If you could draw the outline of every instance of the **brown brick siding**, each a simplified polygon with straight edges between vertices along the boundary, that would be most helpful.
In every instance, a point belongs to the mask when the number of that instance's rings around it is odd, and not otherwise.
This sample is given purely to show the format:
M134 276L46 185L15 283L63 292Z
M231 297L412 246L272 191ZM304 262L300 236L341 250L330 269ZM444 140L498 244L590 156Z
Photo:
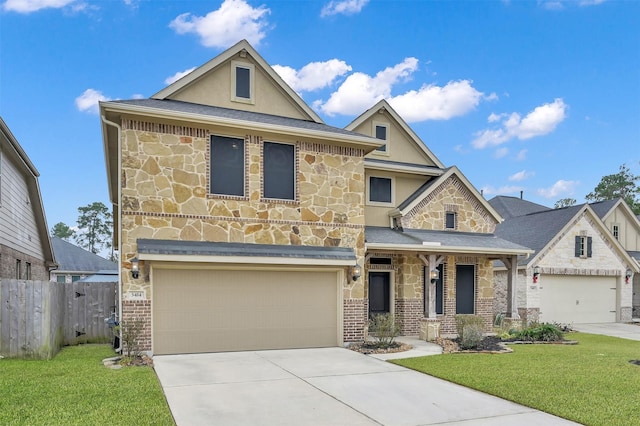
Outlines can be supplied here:
M420 321L424 316L423 310L424 310L422 299L396 299L395 304L395 318L401 322L401 334L405 336L417 336L419 333L420 325Z
M26 264L31 263L31 275L30 280L45 281L50 281L49 273L44 261L4 245L0 245L0 278L15 279L26 279ZM21 260L21 277L16 277L16 260Z
M152 332L151 327L151 300L139 300L134 301L122 300L122 311L121 320L126 324L127 321L134 321L140 319L143 321L143 329L138 341L139 349L142 351L151 351L152 348L151 343Z
M368 299L344 299L343 304L343 339L345 343L352 342L362 342L365 338L365 327L367 322L368 304Z

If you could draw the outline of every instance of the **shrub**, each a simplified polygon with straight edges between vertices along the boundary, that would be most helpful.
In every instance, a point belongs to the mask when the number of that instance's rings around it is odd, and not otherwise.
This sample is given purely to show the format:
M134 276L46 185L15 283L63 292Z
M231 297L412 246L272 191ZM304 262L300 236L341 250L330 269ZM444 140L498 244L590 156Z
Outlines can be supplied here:
M477 324L467 324L463 329L463 333L461 337L459 342L461 349L474 349L478 347L483 338L483 328Z
M472 325L476 325L480 330L484 330L484 319L478 315L466 314L459 314L455 316L457 333L461 342L464 338L464 333L467 326Z
M140 356L141 352L140 347L140 341L144 328L144 321L139 318L134 318L130 320L121 321L119 325L114 328L114 333L121 333L121 338L122 352L123 356L130 358Z
M517 340L530 341L542 341L547 342L564 340L563 332L557 325L548 323L536 324L534 323L525 328L517 333L515 337Z
M384 314L379 314L373 315L369 322L369 331L371 336L375 338L376 346L382 348L388 348L394 344L394 339L400 334L401 330L400 324L391 313L386 313Z

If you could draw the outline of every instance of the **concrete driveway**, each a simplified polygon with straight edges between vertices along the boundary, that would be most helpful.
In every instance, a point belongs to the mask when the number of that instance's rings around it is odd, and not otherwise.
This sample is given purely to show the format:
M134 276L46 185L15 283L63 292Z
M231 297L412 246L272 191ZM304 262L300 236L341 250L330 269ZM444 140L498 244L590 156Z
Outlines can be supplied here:
M593 334L598 334L640 341L640 325L629 324L625 323L601 323L597 324L574 324L573 329L581 332Z
M195 425L364 425L418 425L445 424L484 425L565 425L574 423L510 402L342 348L308 349L180 355L154 356L154 365L174 417L178 426Z

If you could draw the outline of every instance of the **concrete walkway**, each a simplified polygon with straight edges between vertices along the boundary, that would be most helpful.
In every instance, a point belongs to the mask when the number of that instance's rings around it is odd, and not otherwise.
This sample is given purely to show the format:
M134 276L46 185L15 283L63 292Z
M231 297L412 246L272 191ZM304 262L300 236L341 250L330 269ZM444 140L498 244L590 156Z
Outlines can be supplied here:
M459 425L568 425L573 423L542 412L417 372L343 348L309 349L155 356L154 365L176 423L180 426L203 425L350 425L429 425L436 424ZM425 342L413 355L436 349Z
M599 323L597 324L574 324L572 328L576 331L593 334L607 335L608 336L640 341L640 325L629 324L625 323Z

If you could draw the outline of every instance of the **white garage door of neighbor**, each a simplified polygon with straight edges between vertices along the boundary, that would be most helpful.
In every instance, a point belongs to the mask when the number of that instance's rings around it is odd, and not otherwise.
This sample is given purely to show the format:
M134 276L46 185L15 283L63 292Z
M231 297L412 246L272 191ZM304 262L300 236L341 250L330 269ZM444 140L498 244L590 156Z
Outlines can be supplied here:
M540 321L544 322L575 323L603 323L616 321L616 277L555 275L541 276L540 303Z
M153 276L152 301L152 322L153 350L155 354L170 354L294 348L338 346L338 272L334 271L218 270L204 270L155 269Z

